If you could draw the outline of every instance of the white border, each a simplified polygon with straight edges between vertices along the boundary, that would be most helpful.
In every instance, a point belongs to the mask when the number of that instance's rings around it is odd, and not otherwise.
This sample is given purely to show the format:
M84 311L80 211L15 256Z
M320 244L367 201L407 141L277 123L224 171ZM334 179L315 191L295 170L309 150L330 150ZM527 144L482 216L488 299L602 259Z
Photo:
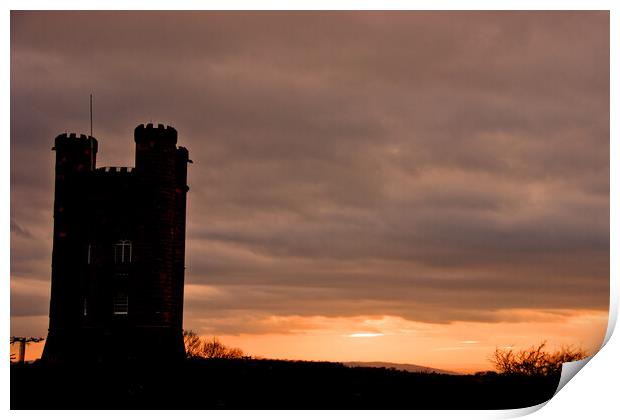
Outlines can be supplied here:
M605 346L578 375L578 379L571 381L542 409L533 414L532 418L550 419L561 418L607 418L618 412L617 393L613 387L620 373L617 355L620 347L617 337L610 337L618 314L618 264L615 257L618 253L618 224L614 216L618 214L619 181L617 137L617 126L613 118L616 114L618 93L618 41L620 37L617 1L553 1L529 0L496 2L488 1L373 1L339 2L322 0L289 2L281 0L249 1L237 0L224 2L180 0L168 2L158 0L137 2L113 0L104 2L99 0L86 3L79 1L57 1L52 4L48 1L9 1L2 3L7 5L0 24L3 33L2 52L6 62L2 67L3 83L3 125L6 139L10 139L10 15L9 10L35 10L39 9L82 10L111 9L124 10L139 9L178 10L211 9L216 10L247 9L282 9L295 10L318 9L351 9L374 10L380 9L459 10L465 9L480 10L611 10L611 158L611 221L610 225L611 285L612 296L610 310L611 321L608 328ZM223 419L235 419L242 416L270 420L295 418L314 419L318 416L337 417L375 418L379 413L366 411L360 412L303 412L271 411L253 412L221 411L211 414ZM419 416L426 418L497 418L512 417L527 414L531 409L496 411L387 411L379 414L395 419L408 419ZM1 155L2 181L2 195L7 198L1 208L3 219L2 234L3 278L10 279L9 259L10 235L8 222L10 193L10 142L5 139ZM1 365L3 379L1 397L4 408L9 409L8 357L9 347L7 342L0 354L6 362ZM10 329L9 282L6 281L0 303L5 313L3 325L4 337L8 338ZM141 413L129 412L88 412L87 415L102 419L111 416L135 416ZM82 418L85 413L76 411L50 413L61 415L65 418ZM51 414L25 411L9 413L18 418ZM149 411L148 416L168 417L170 413ZM201 413L186 413L190 416Z

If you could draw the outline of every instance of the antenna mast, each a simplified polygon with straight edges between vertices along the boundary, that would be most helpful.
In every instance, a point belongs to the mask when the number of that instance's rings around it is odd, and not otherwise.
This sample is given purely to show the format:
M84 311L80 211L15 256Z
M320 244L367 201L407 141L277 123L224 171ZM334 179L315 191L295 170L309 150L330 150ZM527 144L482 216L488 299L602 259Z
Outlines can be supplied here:
M94 151L93 126L92 105L92 94L90 94L90 136L89 140L90 144L90 152L91 166L91 170L94 171L95 169Z
M90 94L90 135L92 138L93 134L93 124L92 107L92 94Z

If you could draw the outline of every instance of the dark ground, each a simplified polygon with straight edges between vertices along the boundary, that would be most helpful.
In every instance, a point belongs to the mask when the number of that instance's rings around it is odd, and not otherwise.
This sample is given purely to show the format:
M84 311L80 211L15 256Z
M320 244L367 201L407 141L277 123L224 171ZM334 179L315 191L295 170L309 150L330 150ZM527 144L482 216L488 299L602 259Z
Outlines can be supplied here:
M190 360L174 365L123 365L105 366L77 365L65 366L36 364L11 366L10 409L461 409L502 409L527 407L546 401L552 397L559 381L559 376L538 378L495 375L466 375L462 376L407 372L381 368L349 368L337 363L276 361L272 360Z

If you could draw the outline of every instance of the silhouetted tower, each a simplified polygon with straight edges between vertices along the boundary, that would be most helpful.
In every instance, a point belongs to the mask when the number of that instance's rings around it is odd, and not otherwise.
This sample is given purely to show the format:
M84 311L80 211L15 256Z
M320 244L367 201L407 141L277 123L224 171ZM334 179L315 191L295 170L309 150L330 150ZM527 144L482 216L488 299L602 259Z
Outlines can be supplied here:
M186 207L188 150L177 146L177 132L173 127L139 125L135 130L136 155L134 168L96 167L97 140L88 136L60 135L55 139L56 171L52 268L52 285L49 332L43 355L44 360L130 360L152 358L167 360L183 357L184 351L182 332Z

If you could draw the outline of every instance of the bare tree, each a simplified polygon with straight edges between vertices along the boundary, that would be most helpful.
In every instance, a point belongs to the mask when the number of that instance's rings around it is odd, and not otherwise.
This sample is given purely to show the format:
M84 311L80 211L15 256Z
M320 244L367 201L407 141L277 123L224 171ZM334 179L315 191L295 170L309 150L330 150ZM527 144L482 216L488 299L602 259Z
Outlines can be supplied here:
M218 338L214 337L208 340L200 338L193 330L188 330L183 333L187 358L188 357L209 358L219 358L228 359L243 358L245 353L239 348L233 347L229 347L220 342Z
M227 359L242 358L244 354L242 350L238 348L226 346L219 341L215 336L212 339L204 341L202 347L202 353L203 357L208 358L223 358Z
M582 349L569 346L564 346L555 352L550 352L545 350L546 342L542 342L541 344L524 350L516 351L512 349L496 349L490 360L498 371L503 374L523 375L532 376L540 376L556 374L560 374L563 363L579 360L588 357L588 353Z
M199 357L201 352L202 347L202 343L200 338L194 331L190 330L184 330L183 335L186 353L187 358Z

